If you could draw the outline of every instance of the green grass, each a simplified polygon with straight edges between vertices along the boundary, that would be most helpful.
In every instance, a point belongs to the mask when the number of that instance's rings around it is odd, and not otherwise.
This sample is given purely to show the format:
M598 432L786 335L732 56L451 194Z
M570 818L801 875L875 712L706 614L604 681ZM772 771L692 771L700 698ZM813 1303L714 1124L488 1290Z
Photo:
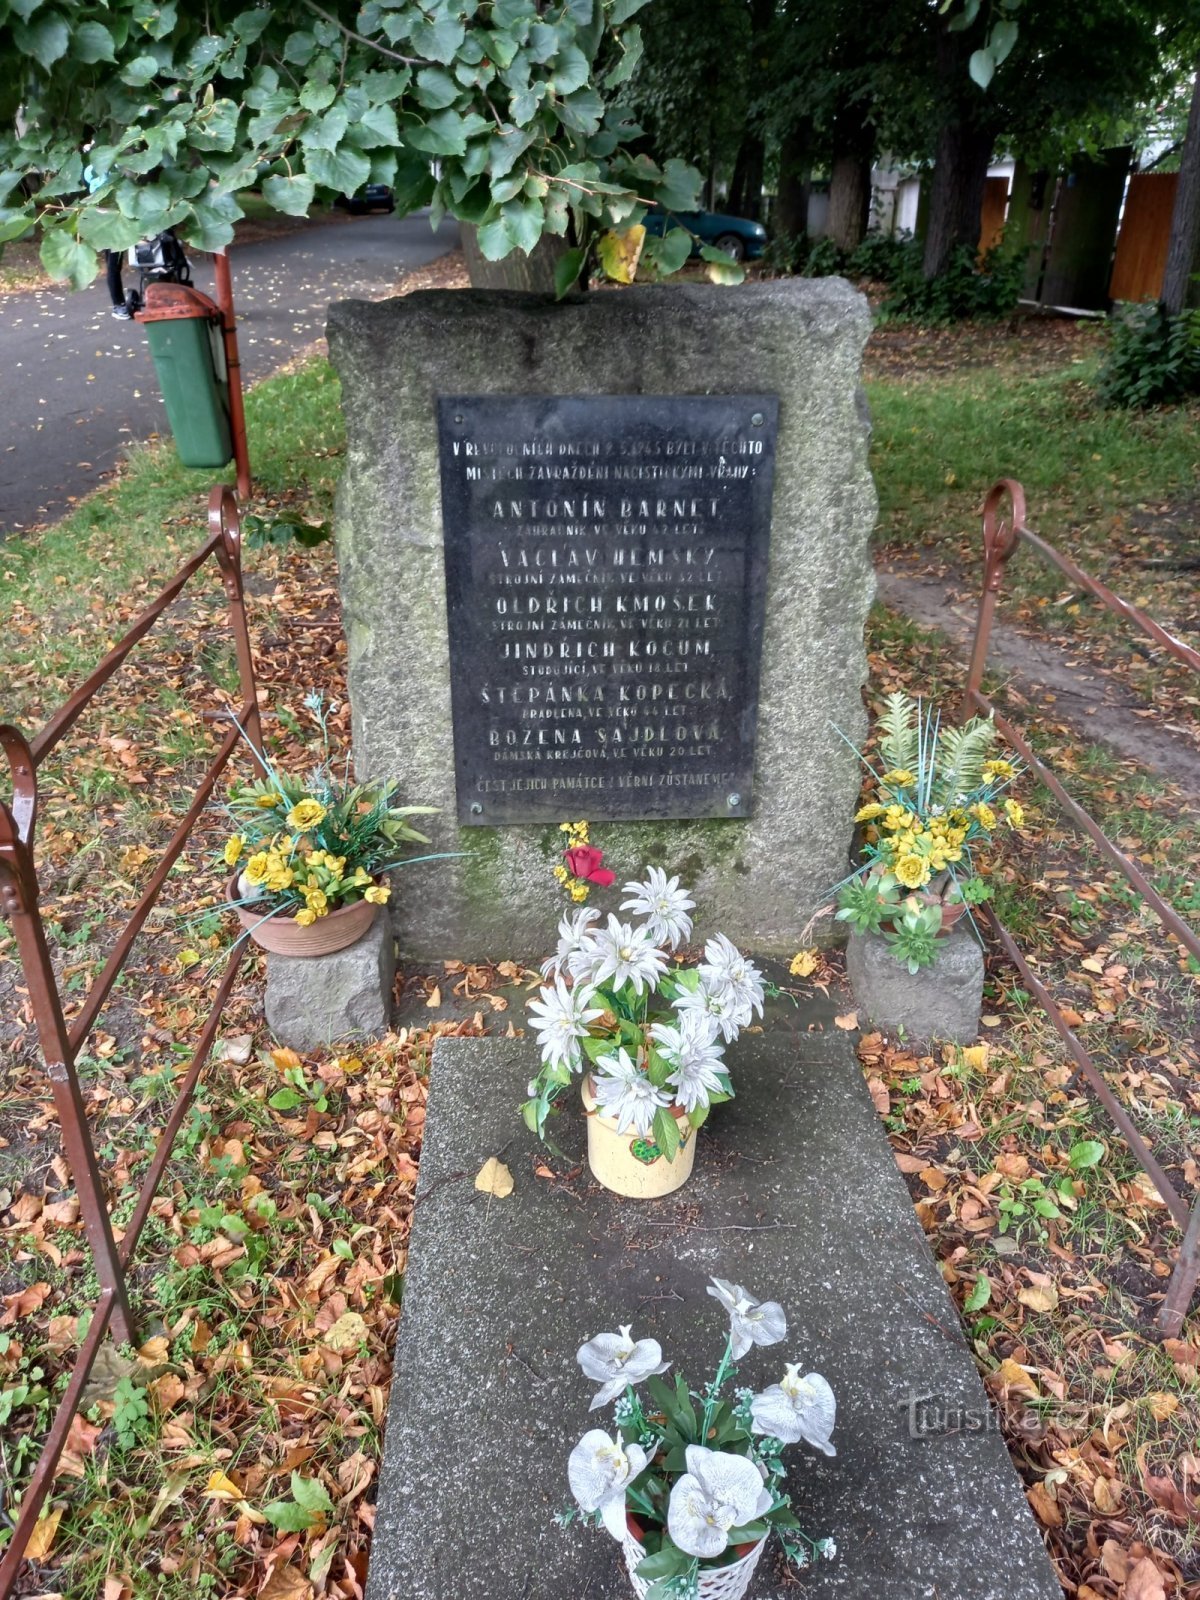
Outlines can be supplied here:
M59 691L78 681L119 635L131 613L146 603L202 538L208 491L213 482L232 481L232 474L181 467L173 444L136 447L119 479L83 503L65 519L37 535L10 538L0 551L0 603L15 622L0 638L0 676L6 684L4 712L22 717L31 705L48 710L47 683ZM320 518L330 514L343 439L338 382L327 362L316 358L291 374L268 379L248 392L246 404L255 492L252 504L283 495ZM32 670L30 643L37 638L36 671ZM208 590L220 594L215 569Z
M1080 523L1102 518L1146 498L1160 499L1196 491L1199 404L1140 414L1103 409L1090 386L1096 365L1091 359L1028 377L1013 369L982 368L913 380L890 378L867 383L874 425L872 460L880 495L879 540L906 543L974 529L981 496L998 476L1015 476L1023 482L1030 500L1030 525L1053 540Z

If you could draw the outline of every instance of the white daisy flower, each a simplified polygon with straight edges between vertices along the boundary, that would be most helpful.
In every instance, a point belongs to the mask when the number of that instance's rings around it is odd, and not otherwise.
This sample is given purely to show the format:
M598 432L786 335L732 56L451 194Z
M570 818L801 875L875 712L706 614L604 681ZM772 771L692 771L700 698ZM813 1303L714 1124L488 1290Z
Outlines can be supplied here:
M650 1033L662 1055L675 1069L667 1081L677 1089L676 1100L689 1112L708 1105L712 1093L727 1088L721 1076L725 1069L722 1046L717 1040L718 1028L714 1019L698 1010L680 1013L677 1025L658 1023L651 1026Z
M583 907L563 915L558 926L559 941L555 955L542 964L542 975L547 978L559 976L564 970L571 971L571 959L579 953L589 941L592 924L600 920L600 912L594 908Z
M651 866L647 870L646 882L631 881L625 884L622 892L631 897L621 902L621 908L646 918L652 936L658 942L665 942L674 951L692 932L692 919L687 913L694 909L695 903L685 889L681 888L678 876L668 877L663 869Z
M653 989L666 970L668 961L662 951L658 949L648 928L621 922L610 913L606 928L592 933L587 949L580 952L578 965L572 968L577 977L597 988L610 981L616 990L629 982L640 997L645 986Z
M706 942L704 953L706 960L697 967L702 980L711 993L728 993L741 1005L763 1014L764 986L761 971L722 934L718 934Z
M543 1061L548 1066L564 1066L573 1071L578 1070L581 1064L580 1040L587 1036L589 1023L603 1014L602 1008L587 1006L593 992L585 986L567 987L561 977L556 977L553 987L543 986L538 999L527 1006L538 1038Z
M595 1098L601 1111L616 1122L619 1133L624 1134L633 1129L639 1137L649 1138L657 1111L671 1104L671 1094L654 1086L624 1048L619 1048L615 1054L604 1056L595 1063L593 1071L593 1086Z
M753 1521L770 1509L774 1501L754 1463L747 1458L690 1444L685 1453L687 1471L675 1481L668 1506L668 1532L675 1545L687 1554L707 1560L718 1556L728 1547L728 1530Z
M787 1328L785 1315L781 1306L775 1302L760 1302L742 1287L714 1277L707 1292L724 1306L730 1317L733 1360L741 1360L753 1345L773 1345L786 1337Z
M580 1347L577 1353L577 1361L585 1375L601 1385L588 1410L595 1410L606 1405L622 1393L628 1385L636 1385L649 1376L664 1373L670 1364L663 1360L660 1343L653 1339L632 1340L631 1325L622 1325L618 1332L598 1335Z
M618 1541L623 1541L626 1535L625 1497L627 1488L645 1469L652 1457L637 1443L626 1444L597 1428L586 1433L573 1449L568 1460L568 1479L572 1493L583 1511L588 1513L599 1511L607 1531Z
M772 1436L789 1445L802 1440L829 1456L837 1454L829 1440L835 1424L836 1402L832 1388L823 1376L814 1372L801 1377L797 1365L787 1364L784 1380L753 1397L750 1404L753 1432Z
M695 990L682 989L673 1002L674 1008L681 1019L689 1014L710 1018L726 1043L734 1042L741 1030L752 1021L751 1005L742 1001L728 989L711 989L703 979Z

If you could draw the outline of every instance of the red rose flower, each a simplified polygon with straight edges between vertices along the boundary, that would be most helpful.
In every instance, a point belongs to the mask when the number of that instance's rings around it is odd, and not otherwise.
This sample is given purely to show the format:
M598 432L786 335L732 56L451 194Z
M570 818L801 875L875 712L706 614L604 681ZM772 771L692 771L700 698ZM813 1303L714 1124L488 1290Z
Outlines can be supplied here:
M567 866L572 875L586 882L602 887L610 887L615 881L615 872L602 867L603 851L591 846L578 846L565 852L564 857Z

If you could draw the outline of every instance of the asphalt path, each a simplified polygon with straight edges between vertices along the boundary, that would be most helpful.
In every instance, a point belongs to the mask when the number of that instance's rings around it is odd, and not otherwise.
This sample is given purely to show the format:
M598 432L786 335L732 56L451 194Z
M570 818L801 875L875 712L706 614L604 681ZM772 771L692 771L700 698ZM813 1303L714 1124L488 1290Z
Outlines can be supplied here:
M151 438L167 426L144 329L112 318L103 275L86 292L52 289L0 296L0 537L60 518L113 469L131 443ZM392 289L403 272L425 265L457 244L456 226L445 222L435 235L425 214L404 218L379 214L334 221L234 249L231 262L241 361L246 381L253 384L323 335L327 308L331 300L358 296L375 299ZM212 258L196 257L192 262L195 286L213 293ZM137 279L126 269L127 288Z

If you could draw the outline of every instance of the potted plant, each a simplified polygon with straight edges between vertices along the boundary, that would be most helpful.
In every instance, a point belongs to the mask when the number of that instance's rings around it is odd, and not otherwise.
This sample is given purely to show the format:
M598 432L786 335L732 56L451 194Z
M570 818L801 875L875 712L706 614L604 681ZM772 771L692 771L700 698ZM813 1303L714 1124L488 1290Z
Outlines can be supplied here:
M542 967L545 984L529 1009L543 1059L521 1111L528 1126L543 1138L552 1104L576 1074L584 1075L583 1098L588 1117L588 1160L594 1177L616 1193L644 1199L669 1193L685 1182L693 1166L696 1133L713 1107L734 1096L724 1050L763 1008L764 984L758 969L721 933L708 940L700 962L688 966L675 954L691 933L694 902L676 878L650 866L643 880L625 883L621 910L634 913L629 922L586 906L562 916L556 953Z
M733 1387L738 1363L755 1345L772 1346L787 1337L786 1317L779 1303L759 1301L741 1286L715 1277L707 1290L729 1313L729 1333L714 1378L702 1391L691 1390L681 1374L670 1385L661 1379L668 1366L655 1339L633 1340L629 1326L587 1341L576 1354L583 1373L600 1386L589 1408L595 1411L615 1401L614 1432L593 1428L578 1441L568 1459L568 1480L575 1502L558 1519L566 1525L580 1514L620 1542L635 1593L643 1600L735 1600L746 1593L770 1535L775 1531L793 1564L806 1567L814 1557L834 1558L837 1549L833 1539L812 1540L802 1533L784 1485L783 1449L802 1440L829 1457L834 1455L835 1394L824 1377L788 1364L780 1381L759 1392ZM636 1390L645 1384L648 1403Z
M960 726L944 725L938 713L903 693L893 693L879 722L879 770L857 750L872 779L870 797L854 817L865 828L862 861L838 889L836 917L860 936L880 935L896 960L914 975L937 960L940 942L969 910L989 897L991 887L978 871L978 858L1003 820L1014 830L1025 824L1021 804L1006 792L1021 774L1019 765L991 754L998 736L992 719L977 717Z
M225 809L235 828L223 846L221 860L233 872L227 897L247 935L267 951L311 958L345 948L363 936L391 894L385 875L397 867L438 857L425 856L397 859L397 851L406 844L430 842L408 821L412 816L435 814L433 806L394 806L395 783L355 784L331 770L322 698L314 694L304 703L317 717L326 739L324 757L306 778L292 777L268 765L263 780L231 787Z

